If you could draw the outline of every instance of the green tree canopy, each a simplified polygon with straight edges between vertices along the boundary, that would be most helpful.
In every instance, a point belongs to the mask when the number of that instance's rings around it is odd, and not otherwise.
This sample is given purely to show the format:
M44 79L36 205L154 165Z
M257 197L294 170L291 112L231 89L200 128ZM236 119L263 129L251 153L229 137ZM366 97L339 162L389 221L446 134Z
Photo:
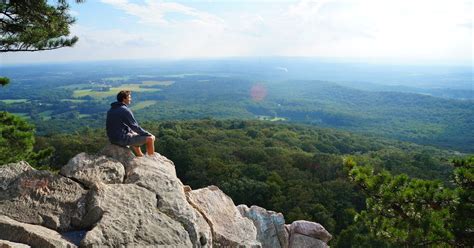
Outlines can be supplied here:
M12 52L31 51L50 50L65 47L73 46L79 39L75 36L70 38L66 37L70 34L69 26L76 21L68 12L69 8L67 1L63 0L59 0L55 6L49 4L47 0L12 0L8 1L1 1L0 6L0 52ZM78 0L77 2L82 2L82 0Z
M459 203L455 210L455 220L454 231L457 244L464 247L474 247L474 156L469 157L469 158L461 160L455 160L453 165L457 168L454 172L454 180L456 184L459 197Z
M34 127L26 122L26 121L18 117L7 112L0 112L0 165L12 162L16 162L21 160L25 160L33 151L34 137Z
M372 166L357 166L353 160L347 158L345 165L349 173L349 178L359 186L367 195L367 210L361 211L356 218L367 226L373 235L405 247L413 246L440 247L454 244L455 238L453 231L454 210L458 201L456 191L444 187L442 182L410 178L404 174L393 176L386 171L376 172Z

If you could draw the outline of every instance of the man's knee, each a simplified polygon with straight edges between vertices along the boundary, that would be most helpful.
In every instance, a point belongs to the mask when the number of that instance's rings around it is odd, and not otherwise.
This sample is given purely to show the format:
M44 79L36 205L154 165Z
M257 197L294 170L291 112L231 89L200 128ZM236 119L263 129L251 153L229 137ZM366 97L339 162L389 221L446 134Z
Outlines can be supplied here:
M148 136L146 140L148 142L154 142L155 141L155 137L153 136Z

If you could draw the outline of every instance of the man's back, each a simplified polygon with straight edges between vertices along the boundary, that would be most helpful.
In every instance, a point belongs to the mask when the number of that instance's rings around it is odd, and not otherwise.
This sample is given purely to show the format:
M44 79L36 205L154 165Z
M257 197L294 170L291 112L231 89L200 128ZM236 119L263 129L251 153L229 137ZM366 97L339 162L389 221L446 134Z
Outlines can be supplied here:
M125 142L127 138L127 134L133 131L125 124L124 120L127 115L131 114L127 107L124 103L118 102L111 103L111 107L107 113L106 126L107 135L111 143L121 144Z

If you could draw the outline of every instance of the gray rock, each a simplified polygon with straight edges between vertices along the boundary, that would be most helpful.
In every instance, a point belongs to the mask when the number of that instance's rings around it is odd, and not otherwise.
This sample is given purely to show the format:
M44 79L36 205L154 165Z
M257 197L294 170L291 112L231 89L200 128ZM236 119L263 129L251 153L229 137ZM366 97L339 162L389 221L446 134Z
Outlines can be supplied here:
M249 208L245 205L240 205L236 207L244 217L251 219L256 227L257 231L257 240L261 243L263 248L289 248L289 234L285 227L285 222L284 217L281 213L277 213L273 211L269 211L265 209L258 206L252 206Z
M296 233L292 234L291 233L290 242L290 248L328 248L329 246L321 240L317 239L311 237Z
M47 171L38 171L31 167L25 162L20 163L5 165L1 168L3 172L8 171L8 174L2 174L4 180L9 182L8 187L0 189L0 213L18 221L26 223L42 225L51 229L62 231L72 230L75 225L79 223L85 212L84 204L85 206L84 198L86 191L77 183L67 178L53 174Z
M118 161L122 163L126 167L130 161L136 157L132 152L131 149L112 144L107 144L99 153L100 155L104 155L108 157L113 158Z
M72 178L82 183L89 188L93 187L98 182L102 182L107 184L122 183L124 178L125 172L124 166L119 162L113 159L103 156L91 155L84 153L80 153L70 160L67 165L63 166L61 169L60 174L67 177Z
M69 248L76 247L75 245L62 238L60 234L54 231L44 227L30 224L21 223L1 214L0 217L0 239L8 240L9 241L19 243L26 244L33 247L51 248L62 247ZM23 247L22 245L17 247Z
M291 225L291 227L290 236L296 233L315 238L321 240L326 243L330 240L332 239L332 235L321 225L318 223L302 220L297 220L299 221L294 221Z
M8 241L4 240L0 240L0 248L27 248L31 247L31 246L24 244L13 242Z
M19 175L26 171L34 169L25 161L19 161L21 162L8 164L1 166L0 167L0 191L6 191L9 187L9 185L17 179Z
M187 193L189 202L203 214L211 227L213 234L213 245L217 247L261 247L261 244L257 240L257 231L255 226L249 219L242 217L233 202L231 198L224 194L220 189L215 186L208 186L210 187L189 191Z
M212 233L210 227L200 213L191 206L186 199L182 182L177 178L175 168L171 161L157 153L153 156L137 157L130 161L128 167L126 183L132 183L145 188L155 193L158 200L158 206L159 210L165 213L173 219L181 223L189 234L194 247L204 247L212 245Z
M144 188L131 184L104 184L96 191L91 189L90 194L91 200L88 205L88 214L84 220L92 222L97 222L93 229L87 233L81 243L81 247L143 247L150 246L192 247L188 234L181 225L157 209L157 200L155 194Z

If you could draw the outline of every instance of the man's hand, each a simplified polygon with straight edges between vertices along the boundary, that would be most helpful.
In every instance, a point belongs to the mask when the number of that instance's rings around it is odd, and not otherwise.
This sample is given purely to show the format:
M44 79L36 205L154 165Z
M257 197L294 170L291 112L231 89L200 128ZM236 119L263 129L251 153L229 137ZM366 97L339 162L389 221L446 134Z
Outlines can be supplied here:
M156 138L154 135L151 135L147 136L146 141L147 139L147 143L154 143Z

